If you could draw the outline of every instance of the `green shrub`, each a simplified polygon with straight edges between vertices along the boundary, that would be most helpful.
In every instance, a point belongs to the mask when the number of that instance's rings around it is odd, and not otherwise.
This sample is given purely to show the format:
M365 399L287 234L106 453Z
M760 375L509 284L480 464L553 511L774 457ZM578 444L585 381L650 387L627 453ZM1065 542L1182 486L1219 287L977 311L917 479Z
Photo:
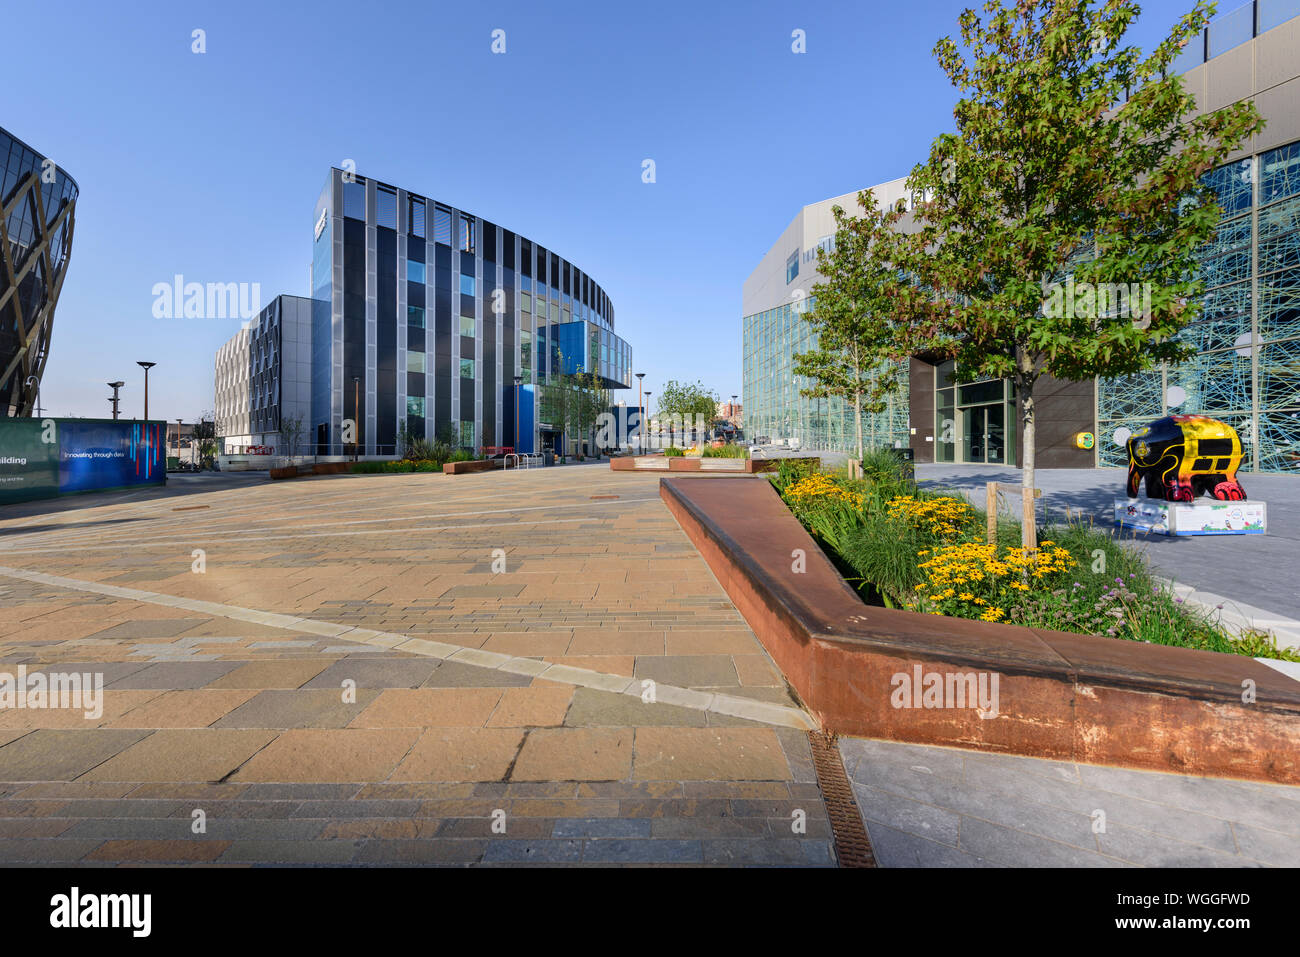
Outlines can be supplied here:
M702 457L715 458L724 458L747 459L749 456L748 448L731 443L727 443L719 447L705 447L702 451Z
M666 457L680 457L685 455L685 451L679 447L669 446L663 450Z
M450 452L448 458L448 462L458 462L471 461L475 459L473 452L467 449L457 449Z

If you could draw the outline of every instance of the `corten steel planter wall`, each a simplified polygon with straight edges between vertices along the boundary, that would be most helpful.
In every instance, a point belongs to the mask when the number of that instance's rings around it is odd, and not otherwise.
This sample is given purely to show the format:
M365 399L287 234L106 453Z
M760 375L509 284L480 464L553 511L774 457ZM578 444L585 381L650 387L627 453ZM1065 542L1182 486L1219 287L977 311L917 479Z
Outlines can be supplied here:
M450 475L472 473L503 468L503 460L489 460L478 460L454 462L449 462L443 465L443 473Z
M1300 783L1300 682L1248 657L893 610L864 605L768 483L746 480L699 482L664 477L660 495L810 711L827 731L917 743L946 745L1098 764ZM998 674L999 704L997 716L983 719L974 708L895 708L890 701L895 674L913 675L918 664L925 672ZM804 552L805 572L794 572L796 550ZM1243 687L1252 682L1256 701L1243 703Z

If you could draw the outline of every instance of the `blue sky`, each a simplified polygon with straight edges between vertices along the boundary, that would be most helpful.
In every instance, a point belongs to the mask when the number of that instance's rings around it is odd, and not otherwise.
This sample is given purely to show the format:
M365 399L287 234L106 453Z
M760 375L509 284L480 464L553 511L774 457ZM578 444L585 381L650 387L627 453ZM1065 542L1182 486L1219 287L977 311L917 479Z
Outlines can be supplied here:
M140 415L143 358L159 363L150 376L151 417L191 419L212 406L214 352L238 329L239 320L154 318L152 287L180 273L190 282L260 282L263 305L279 292L307 295L313 208L329 167L353 159L359 173L430 195L524 234L574 262L600 282L616 306L616 331L631 343L648 389L672 378L702 381L725 399L741 390L741 284L801 206L906 174L937 134L950 128L954 93L930 52L969 3L927 0L904 3L436 3L60 3L2 0L7 46L0 124L69 171L81 188L70 271L58 308L41 400L47 415L107 415L107 380L125 379L124 412ZM1163 36L1192 0L1149 2L1132 37L1145 47ZM491 53L492 30L506 30L506 54ZM807 53L790 51L795 28L806 31ZM194 29L206 31L206 54L191 52ZM641 182L645 158L656 161L656 183Z

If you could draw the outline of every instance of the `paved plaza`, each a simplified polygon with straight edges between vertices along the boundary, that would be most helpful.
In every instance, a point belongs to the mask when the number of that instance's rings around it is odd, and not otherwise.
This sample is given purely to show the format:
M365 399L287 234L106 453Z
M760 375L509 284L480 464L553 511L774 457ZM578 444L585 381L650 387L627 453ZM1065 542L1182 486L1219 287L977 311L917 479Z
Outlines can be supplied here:
M106 687L98 716L69 708L7 708L0 712L0 863L354 864L835 865L836 854L807 736L814 723L658 496L658 477L592 465L477 475L351 475L270 482L263 476L186 477L162 489L77 497L0 509L0 671L100 672ZM1123 853L1045 829L1065 819L1048 815L1058 765L938 749L842 740L846 762L881 864L923 865L1093 861L1115 864L1200 863L1209 851L1238 863L1295 864L1297 789L1078 767L1078 785L1105 788L1095 774L1128 775L1124 802L1105 804L1113 827L1133 830ZM1189 842L1187 801L1221 802L1235 795L1238 814L1205 838Z

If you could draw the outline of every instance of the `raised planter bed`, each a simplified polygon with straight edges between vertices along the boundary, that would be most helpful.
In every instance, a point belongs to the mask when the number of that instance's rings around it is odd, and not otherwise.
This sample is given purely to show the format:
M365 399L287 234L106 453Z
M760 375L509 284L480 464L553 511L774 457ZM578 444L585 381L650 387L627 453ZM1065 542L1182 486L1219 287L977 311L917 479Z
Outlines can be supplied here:
M445 463L443 467L444 474L453 475L487 471L503 468L504 459L485 459Z
M293 478L299 476L299 469L295 466L285 466L283 467L271 468L269 471L269 477L274 480Z
M779 462L813 462L820 466L820 459L812 457L781 459L735 459L725 458L652 455L626 456L610 459L611 470L620 471L721 472L754 474L777 471Z
M828 731L909 742L963 747L1072 761L1300 784L1300 681L1249 657L871 607L861 601L768 483L737 479L699 482L664 477L660 495L805 704ZM919 667L921 677L955 675L998 676L997 713L985 718L973 707L926 707L919 697L899 698L900 674L912 681Z
M318 475L341 474L351 472L352 463L348 462L330 462L328 463L316 463L312 465L312 473Z

